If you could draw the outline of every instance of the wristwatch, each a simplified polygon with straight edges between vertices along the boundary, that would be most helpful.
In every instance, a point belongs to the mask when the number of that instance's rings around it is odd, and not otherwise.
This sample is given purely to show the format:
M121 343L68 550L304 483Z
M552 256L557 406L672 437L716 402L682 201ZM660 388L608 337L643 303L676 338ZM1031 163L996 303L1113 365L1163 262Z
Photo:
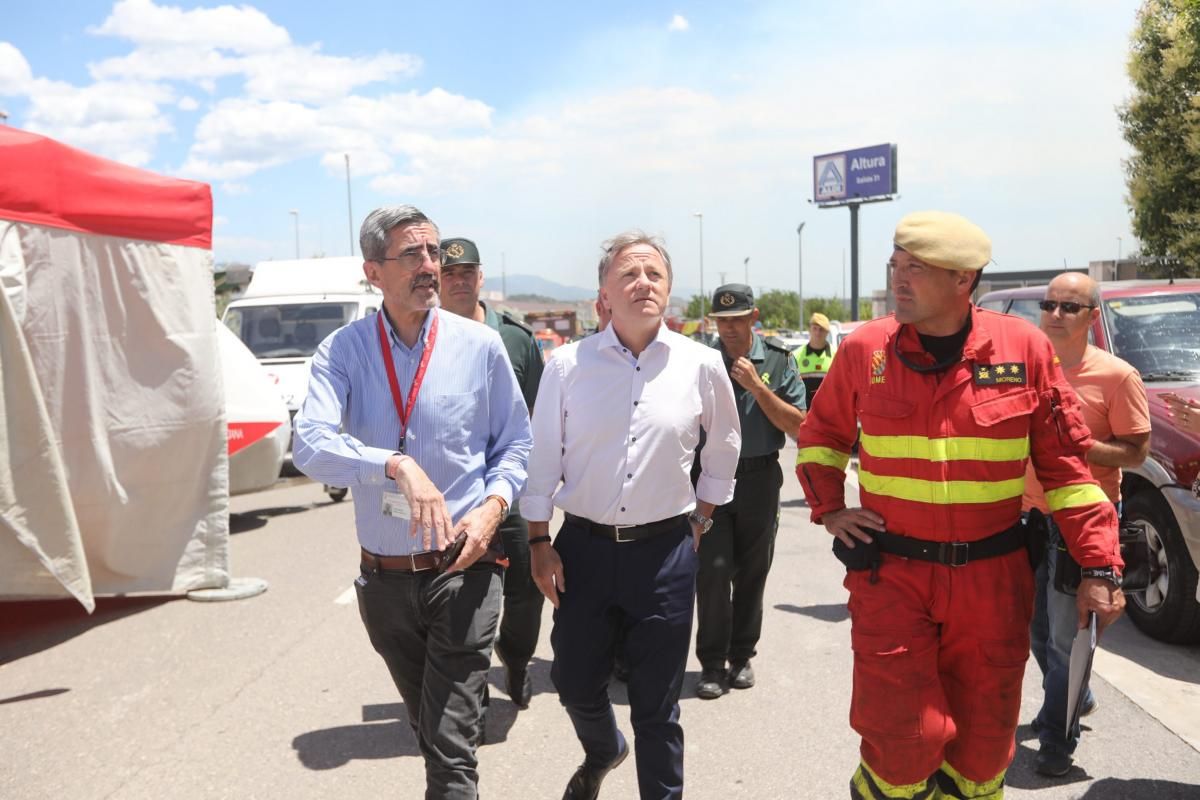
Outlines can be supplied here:
M1106 566L1102 567L1089 567L1081 569L1081 576L1084 578L1103 579L1108 581L1118 588L1122 585L1122 576L1119 570L1112 566Z
M707 517L693 509L688 515L688 521L700 525L702 535L709 531L713 524L712 518Z

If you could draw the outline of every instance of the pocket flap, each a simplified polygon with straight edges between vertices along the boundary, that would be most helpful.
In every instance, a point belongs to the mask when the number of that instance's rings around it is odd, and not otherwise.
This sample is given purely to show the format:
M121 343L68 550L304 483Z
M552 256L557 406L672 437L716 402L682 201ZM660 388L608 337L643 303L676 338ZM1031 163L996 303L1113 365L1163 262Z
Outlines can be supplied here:
M991 426L1013 418L1030 415L1037 406L1037 392L1031 389L1008 393L1000 397L985 401L972 406L972 413L976 423L982 426Z
M915 403L902 399L886 396L867 394L861 398L859 413L874 416L888 418L905 418L911 416L916 408Z

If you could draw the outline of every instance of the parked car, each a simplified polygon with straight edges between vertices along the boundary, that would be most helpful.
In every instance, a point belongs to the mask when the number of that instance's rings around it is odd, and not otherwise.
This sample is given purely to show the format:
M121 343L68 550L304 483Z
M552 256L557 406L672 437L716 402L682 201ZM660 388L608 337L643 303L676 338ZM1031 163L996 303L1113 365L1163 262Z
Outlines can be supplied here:
M1101 283L1101 314L1090 333L1091 343L1131 363L1140 373L1147 390L1152 428L1150 454L1140 467L1124 469L1122 488L1125 520L1145 523L1155 567L1148 590L1128 596L1127 611L1134 624L1151 637L1170 642L1200 642L1200 479L1200 438L1178 430L1169 416L1162 395L1171 391L1184 397L1200 399L1200 280L1176 281L1118 281ZM1020 316L1038 325L1041 312L1036 303L1044 297L1045 286L993 291L980 299L979 306Z

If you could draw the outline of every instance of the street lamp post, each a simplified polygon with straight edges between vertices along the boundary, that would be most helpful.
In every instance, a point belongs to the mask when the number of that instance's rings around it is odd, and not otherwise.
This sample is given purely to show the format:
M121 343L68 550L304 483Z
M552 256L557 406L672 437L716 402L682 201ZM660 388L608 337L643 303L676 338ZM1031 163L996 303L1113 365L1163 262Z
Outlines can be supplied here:
M294 217L295 247L295 255L296 259L300 259L299 232L299 223L298 225L299 211L296 209L292 209L288 212Z
M797 226L798 242L798 290L799 302L798 329L802 330L805 328L803 314L804 309L803 304L803 288L802 265L802 232L806 223L802 222Z
M699 257L700 279L701 315L701 320L702 324L706 314L706 299L704 287L703 270L703 212L693 212L694 217L698 218L699 226Z
M750 285L749 282L748 265L750 258L746 257L744 260L744 273L745 271L744 283L748 286Z

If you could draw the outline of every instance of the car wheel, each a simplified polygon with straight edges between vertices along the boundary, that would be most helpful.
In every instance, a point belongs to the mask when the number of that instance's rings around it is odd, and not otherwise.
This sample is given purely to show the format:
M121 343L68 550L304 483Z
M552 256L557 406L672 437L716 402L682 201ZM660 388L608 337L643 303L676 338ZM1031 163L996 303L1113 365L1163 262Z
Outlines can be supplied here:
M348 488L337 488L326 486L326 491L329 497L335 502L342 502L347 496L348 492Z
M1198 572L1192 561L1174 515L1165 500L1155 492L1143 492L1132 496L1125 505L1126 521L1139 521L1146 524L1152 571L1150 586L1144 591L1128 595L1126 610L1135 625L1152 638L1171 643L1188 643L1200 641L1200 603L1196 599Z

